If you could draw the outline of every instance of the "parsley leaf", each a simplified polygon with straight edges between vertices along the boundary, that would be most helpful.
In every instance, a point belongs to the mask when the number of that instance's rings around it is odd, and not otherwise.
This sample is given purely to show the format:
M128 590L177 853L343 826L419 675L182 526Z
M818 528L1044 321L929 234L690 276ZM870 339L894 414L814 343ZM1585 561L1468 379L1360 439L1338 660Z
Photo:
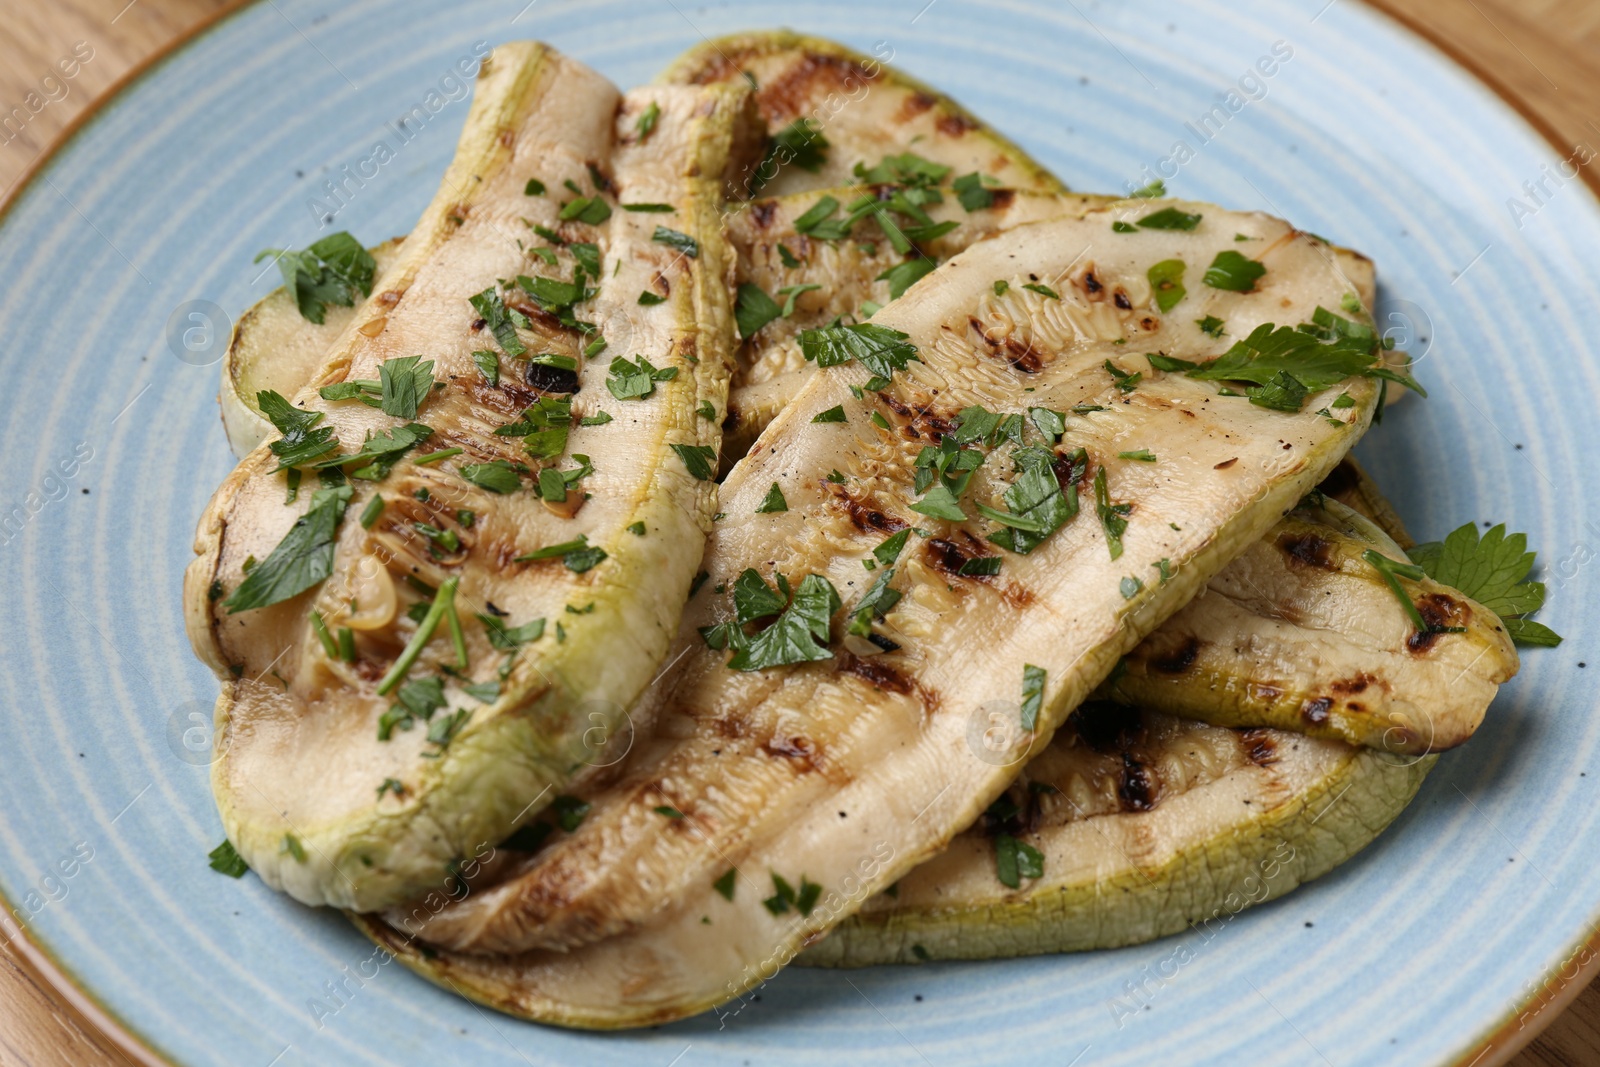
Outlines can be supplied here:
M654 242L663 244L676 250L690 258L697 258L699 250L698 242L690 235L659 225L655 228L652 238Z
M1022 877L1038 878L1043 876L1043 855L1038 849L1007 834L1001 833L995 839L997 877L1001 883L1012 889L1018 888Z
M933 186L945 178L952 168L928 160L913 153L908 153L886 155L875 167L867 168L859 161L854 168L854 174L862 182L868 184L894 184L918 187Z
M1182 281L1186 266L1183 260L1175 259L1167 259L1152 265L1147 272L1147 277L1152 287L1158 308L1163 313L1168 312L1182 300L1187 293Z
M1023 672L1022 697L1020 716L1020 725L1023 730L1032 731L1036 728L1045 690L1047 674L1044 669L1030 664L1025 664Z
M254 263L275 255L280 272L303 318L319 325L324 323L326 305L331 304L348 307L354 306L356 295L369 296L377 265L368 252L347 232L342 231L323 238L301 251L267 249L256 255Z
M607 388L617 400L643 399L653 394L656 382L673 380L678 374L678 368L656 368L641 354L634 363L623 357L614 358L608 369L609 375L606 381Z
M234 848L230 841L225 840L208 854L210 869L235 879L242 877L250 869Z
M1255 284L1266 272L1266 268L1260 263L1232 250L1219 252L1201 279L1207 286L1227 291L1250 292L1254 290Z
M258 406L282 436L269 445L271 452L279 458L279 466L273 471L291 469L324 455L338 446L333 430L327 427L313 428L323 417L322 413L295 408L280 394L271 390L264 390L257 393Z
M814 423L847 423L847 416L841 404L818 413L810 422Z
M356 462L366 464L350 473L350 477L364 480L381 481L405 453L432 435L432 428L420 423L410 423L368 437L357 452L347 455L341 455L322 460L313 466L319 470L343 467Z
M952 187L957 194L962 207L969 212L990 208L994 203L994 193L984 184L983 175L976 171L957 178L952 182Z
M589 546L586 534L581 534L577 539L548 546L514 558L513 562L531 562L557 558L561 558L565 566L575 573L584 573L609 557L605 550L597 546Z
M435 384L433 376L434 360L423 361L420 356L407 356L387 360L379 365L382 410L386 414L410 420L416 418L420 404L427 399Z
M1202 219L1202 215L1186 213L1174 207L1168 207L1145 216L1137 221L1138 226L1145 229L1191 231L1195 229Z
M780 317L782 308L763 289L751 283L741 283L737 291L735 317L741 339L748 339L768 323Z
M760 514L788 512L788 505L780 487L777 482L773 482L771 488L762 502L756 509L756 513Z
M461 465L458 470L462 477L477 486L498 494L509 494L522 488L518 469L506 460L499 459L483 463Z
M930 257L918 256L889 268L877 276L875 280L889 281L890 300L898 299L909 287L936 268L937 262Z
M728 663L730 669L748 671L833 658L826 646L832 616L843 605L834 586L823 575L807 574L793 594L792 600L776 621L753 637L747 638Z
M1549 628L1524 618L1543 606L1546 590L1544 583L1526 580L1536 561L1536 553L1526 550L1526 534L1506 534L1505 524L1498 525L1480 535L1475 525L1469 522L1451 532L1443 541L1419 545L1408 553L1430 578L1456 589L1501 616L1508 633L1517 644L1553 646L1563 640Z
M492 286L469 298L469 302L486 324L505 353L513 357L525 354L528 350L517 335L511 311L507 308L499 292Z
M1094 483L1096 511L1106 535L1110 558L1114 560L1120 557L1123 551L1121 537L1128 525L1126 517L1132 510L1132 504L1113 504L1110 499L1104 468L1100 467L1096 472Z
M349 485L318 489L313 495L309 510L299 518L265 560L258 563L222 605L229 613L265 607L282 602L322 582L333 572L337 528L354 493Z
M990 535L990 541L1020 555L1026 555L1078 513L1077 487L1070 484L1063 490L1054 470L1055 454L1048 449L1036 445L1016 449L1012 455L1018 477L1002 496L1010 511L1002 511L982 505L978 506L978 513L1002 525L1002 529Z
M1214 338L1221 338L1223 331L1224 321L1214 316L1208 315L1195 323L1202 332Z
M499 618L493 615L480 613L476 617L483 624L487 638L494 649L506 652L512 651L524 644L542 638L545 628L545 618L537 618L518 627L509 627Z
M773 136L766 152L749 183L752 192L759 189L774 178L782 166L791 163L811 173L817 173L826 161L826 150L830 145L817 122L802 116Z
M1103 363L1103 368L1111 375L1118 390L1124 393L1132 392L1142 379L1142 372L1126 372L1107 359Z
M670 448L678 455L691 475L700 481L709 481L714 479L717 450L711 446L701 445L671 444Z
M802 331L798 337L805 360L816 362L819 367L830 367L856 360L876 376L888 378L897 370L904 370L910 360L918 359L917 352L906 333L878 324L863 323L852 325L838 325Z
M639 144L643 144L649 137L656 127L661 111L658 102L651 101L641 114L636 123L636 128Z

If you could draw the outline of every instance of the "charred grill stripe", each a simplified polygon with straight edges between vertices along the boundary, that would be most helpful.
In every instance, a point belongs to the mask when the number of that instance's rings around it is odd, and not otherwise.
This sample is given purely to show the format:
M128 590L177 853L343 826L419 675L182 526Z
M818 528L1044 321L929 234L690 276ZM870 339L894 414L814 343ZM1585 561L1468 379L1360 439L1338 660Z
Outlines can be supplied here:
M917 688L912 680L895 668L881 661L881 657L861 658L846 652L839 654L837 670L860 678L877 689L908 696Z
M1300 709L1301 716L1308 723L1315 726L1319 726L1327 722L1333 702L1329 697L1319 697L1305 702Z
M1250 728L1239 731L1239 739L1243 754L1248 761L1255 765L1264 767L1278 762L1277 746L1268 733L1262 728Z
M1144 765L1130 753L1125 751L1122 755L1123 765L1117 790L1124 811L1148 811L1154 809L1159 802L1159 782L1153 770Z
M1002 339L997 339L989 334L980 320L974 316L969 316L969 325L992 351L1006 359L1014 369L1026 374L1037 374L1042 368L1041 353L1032 347L1031 343L1018 341L1015 337L1009 335Z
M1277 542L1278 546L1294 563L1326 570L1337 570L1337 566L1333 563L1333 544L1315 533L1287 533L1280 536Z
M1178 675L1189 671L1197 659L1202 643L1198 637L1191 635L1179 646L1168 654L1157 657L1149 662L1150 669L1163 674Z
M843 509L854 525L859 529L893 533L906 528L908 524L900 519L870 506L864 501L857 498L841 487L828 483L834 498Z

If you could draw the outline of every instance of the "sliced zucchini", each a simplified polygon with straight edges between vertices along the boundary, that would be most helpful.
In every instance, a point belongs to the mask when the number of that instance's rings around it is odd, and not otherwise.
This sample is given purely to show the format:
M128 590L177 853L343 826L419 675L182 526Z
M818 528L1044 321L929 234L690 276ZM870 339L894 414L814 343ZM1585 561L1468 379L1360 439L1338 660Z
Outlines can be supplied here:
M724 434L724 466L739 459L814 370L799 348L798 334L842 317L868 319L873 307L891 303L897 282L888 272L914 264L922 255L941 262L978 241L1032 222L1075 217L1111 202L1112 198L1088 194L1060 194L997 190L988 206L967 211L955 189L935 188L938 200L920 205L934 227L955 227L931 240L920 242L912 254L899 253L879 222L887 216L892 226L911 225L905 215L866 215L855 224L846 238L821 239L809 214L831 199L840 206L831 216L835 222L847 214L843 209L874 191L860 186L799 192L737 206L729 215L729 237L736 250L740 286L753 286L787 308L787 293L794 293L792 313L771 320L741 342ZM1372 262L1357 252L1318 243L1334 277L1366 307L1374 300L1375 280ZM1232 342L1249 331L1220 319L1204 325ZM1163 201L1145 201L1128 217L1136 219L1154 215L1170 206ZM1199 330L1205 318L1197 315L1192 328Z
M1359 558L1370 545L1358 536L1324 528L1318 536L1340 550L1350 575L1302 564L1280 547L1306 538L1305 518L1285 521L1210 583L1219 596L1193 602L1128 656L1127 673L1101 697L1227 726L1271 726L1407 752L1444 749L1464 741L1482 718L1497 685L1511 676L1517 662L1491 616L1477 609L1467 641L1450 638L1407 651L1403 615L1379 575ZM753 301L752 285L780 306L794 299L790 314L769 319L742 340L724 427L723 464L744 454L755 437L817 369L803 357L799 335L857 311L870 301L890 303L890 282L879 276L906 258L895 252L874 217L862 218L849 240L821 241L797 232L793 224L825 196L847 205L864 190L849 187L756 201L731 211L726 226L738 266L741 305ZM1000 193L989 207L967 212L948 189L941 202L927 205L929 216L956 227L926 243L923 250L941 260L989 237L1038 220L1076 217L1107 204L1107 198L1077 194ZM272 351L258 337L320 329L302 319L287 296L273 296L243 320L234 345L247 375L255 353ZM1352 252L1320 246L1336 282L1370 303L1374 281L1370 261ZM1294 625L1306 602L1320 619L1338 621L1328 629ZM1447 700L1433 694L1468 661L1473 664ZM1220 318L1210 328L1228 342L1245 328ZM1344 625L1357 608L1385 627ZM1388 653L1373 646L1381 629L1395 639ZM1187 668L1176 669L1192 645L1197 651ZM297 338L285 347L301 353L310 347ZM1156 201L1141 209L1146 214L1165 209ZM800 265L789 268L780 246Z
M1519 659L1499 617L1459 592L1427 579L1404 582L1403 593L1427 628L1418 628L1368 553L1405 563L1404 553L1370 521L1331 499L1318 506L1308 503L1293 511L1263 540L1252 545L1192 601L1124 659L1123 668L1100 690L1103 698L1225 726L1270 726L1410 755L1452 748L1472 737L1499 686L1517 673ZM1253 683L1234 685L1246 662Z
M1401 757L1271 729L1224 729L1151 711L1093 701L1081 707L989 812L939 854L796 958L804 966L853 966L950 958L982 958L1121 947L1196 928L1208 937L1245 907L1273 899L1341 864L1370 843L1407 805L1438 757ZM1394 537L1385 547L1398 558L1398 540L1410 541L1393 510L1358 464L1347 456L1318 488L1329 497L1343 496ZM1019 856L1021 844L1040 852L1040 876L1000 878L999 855ZM1222 687L1226 691L1263 681L1247 675Z
M1003 187L1051 192L1064 192L1066 187L1019 148L942 93L887 66L895 50L882 44L871 57L832 41L780 30L736 34L708 41L685 52L658 79L667 84L754 84L759 108L774 139L771 150L743 180L744 195L777 195L853 183L857 163L873 169L884 157L910 153L950 170L951 178L980 173Z
M1414 795L1438 756L1403 760L1372 750L1270 729L1232 730L1114 705L1092 702L1077 709L1049 747L974 827L895 885L892 893L880 893L795 961L810 966L861 966L943 959L980 959L1124 947L1193 929L1208 941L1243 909L1278 897L1349 859L1387 827Z
M487 60L456 156L435 199L373 296L359 309L294 403L320 419L285 431L317 451L314 430L331 429L326 452L305 461L301 499L289 507L275 450L258 446L223 484L203 517L184 591L191 642L222 681L213 787L231 843L266 883L308 903L375 909L442 885L460 861L503 839L573 780L582 780L657 667L676 629L714 507L714 486L698 475L703 454L715 455L719 428L696 411L724 402L731 362L730 256L719 225L725 178L753 120L747 89L659 87L624 98L598 74L536 43L506 44ZM634 124L649 104L660 112L648 144L640 146ZM670 204L671 214L610 211L617 201ZM547 195L527 195L529 179L541 180ZM285 425L307 418L283 407ZM646 289L665 299L641 306Z
M759 983L804 945L940 850L1012 781L1055 728L1121 657L1326 475L1365 428L1377 396L1374 379L1358 375L1322 392L1353 397L1342 418L1270 409L1184 374L1134 367L1125 350L1165 352L1172 359L1207 360L1231 346L1193 327L1193 318L1211 313L1293 329L1343 291L1313 242L1277 220L1178 203L1204 220L1188 231L1144 231L1105 239L1124 204L975 244L873 319L872 327L903 332L919 358L895 367L848 365L815 376L726 480L709 576L686 616L676 683L656 708L658 742L635 753L615 782L584 794L583 821L504 866L459 902L392 910L388 930L369 917L364 926L411 966L503 1011L583 1027L646 1025L702 1011ZM1035 546L999 529L1035 513L1013 483L1030 453L994 446L961 494L914 486L921 447L973 407L1019 415L1035 408L1070 413L1051 484L1063 501L1082 486L1082 510ZM1203 284L1198 276L1243 231L1263 234L1265 271L1247 293ZM1162 313L1149 280L1151 266L1176 259L1195 266L1190 299ZM758 637L738 623L782 607L784 575L798 602ZM899 340L871 329L854 331L856 350ZM883 545L887 534L916 526L897 558ZM902 596L893 605L869 593L880 579ZM824 629L836 613L824 579L849 607ZM890 382L868 389L873 370L893 369ZM990 743L995 716L1015 728ZM939 460L959 486L960 460ZM776 484L785 508L766 507Z
M336 339L357 314L357 306L326 305L322 324L304 317L287 289L278 287L242 313L235 325L224 363L218 399L224 428L234 454L240 459L277 434L271 422L262 414L258 398L261 392L270 390L286 397L295 395L318 371ZM368 250L375 263L376 290L384 293L383 276L398 259L404 238L393 238Z

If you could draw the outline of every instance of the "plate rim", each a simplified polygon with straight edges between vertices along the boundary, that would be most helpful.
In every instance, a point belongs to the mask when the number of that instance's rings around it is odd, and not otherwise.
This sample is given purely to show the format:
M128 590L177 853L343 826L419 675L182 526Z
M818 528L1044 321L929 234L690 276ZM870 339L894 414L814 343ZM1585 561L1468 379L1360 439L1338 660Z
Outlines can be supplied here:
M1591 983L1600 978L1600 920L1568 946L1564 960L1586 959L1570 978L1558 973L1533 987L1533 991L1480 1031L1480 1036L1446 1067L1502 1067L1553 1023ZM82 983L52 951L10 917L15 904L0 889L0 933L28 970L116 1048L142 1067L183 1067ZM230 0L131 66L69 121L24 169L0 198L0 226L4 225L13 207L64 151L124 93L246 9L256 6L262 0ZM1359 0L1362 8L1423 48L1430 50L1485 88L1551 147L1564 152L1564 141L1555 124L1522 99L1488 67L1434 31L1396 0ZM1600 172L1580 168L1581 179L1595 207L1600 210ZM1537 1002L1532 1023L1521 1022ZM1554 984L1556 989L1547 999L1542 996Z

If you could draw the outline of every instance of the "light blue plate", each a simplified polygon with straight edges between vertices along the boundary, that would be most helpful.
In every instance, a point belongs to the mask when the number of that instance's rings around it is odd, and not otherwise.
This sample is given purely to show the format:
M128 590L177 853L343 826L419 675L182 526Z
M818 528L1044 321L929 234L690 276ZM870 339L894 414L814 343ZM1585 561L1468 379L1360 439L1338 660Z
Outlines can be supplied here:
M22 191L0 226L1 521L0 670L0 887L29 936L115 1018L162 1056L181 1064L984 1064L1442 1064L1464 1057L1562 974L1600 921L1600 723L1588 674L1600 676L1594 487L1600 228L1595 201L1580 181L1547 182L1535 202L1521 186L1557 169L1558 155L1486 90L1419 41L1351 1L1056 5L1045 0L710 3L488 0L463 4L369 0L337 9L312 0L276 0L228 17L135 82L80 131ZM178 612L180 581L198 514L231 463L216 414L217 346L180 360L192 300L237 313L278 282L250 261L265 246L300 246L317 237L322 185L388 142L395 158L347 189L335 223L370 241L407 230L431 195L468 107L449 77L477 42L539 36L628 85L644 81L703 35L779 25L893 50L894 63L954 94L1081 190L1126 190L1184 140L1195 154L1167 183L1177 194L1273 212L1376 258L1384 280L1383 322L1419 353L1430 400L1407 399L1359 450L1417 534L1435 538L1465 520L1507 520L1542 550L1559 650L1530 652L1473 743L1444 757L1415 804L1375 845L1330 877L1221 927L1123 951L985 964L783 974L737 1014L625 1035L585 1036L490 1016L392 965L364 984L346 979L373 951L342 919L207 871L205 854L221 837L198 744L217 686L191 655ZM1190 128L1280 40L1293 52L1234 114L1224 104L1205 139ZM405 143L392 124L433 91L438 111Z

